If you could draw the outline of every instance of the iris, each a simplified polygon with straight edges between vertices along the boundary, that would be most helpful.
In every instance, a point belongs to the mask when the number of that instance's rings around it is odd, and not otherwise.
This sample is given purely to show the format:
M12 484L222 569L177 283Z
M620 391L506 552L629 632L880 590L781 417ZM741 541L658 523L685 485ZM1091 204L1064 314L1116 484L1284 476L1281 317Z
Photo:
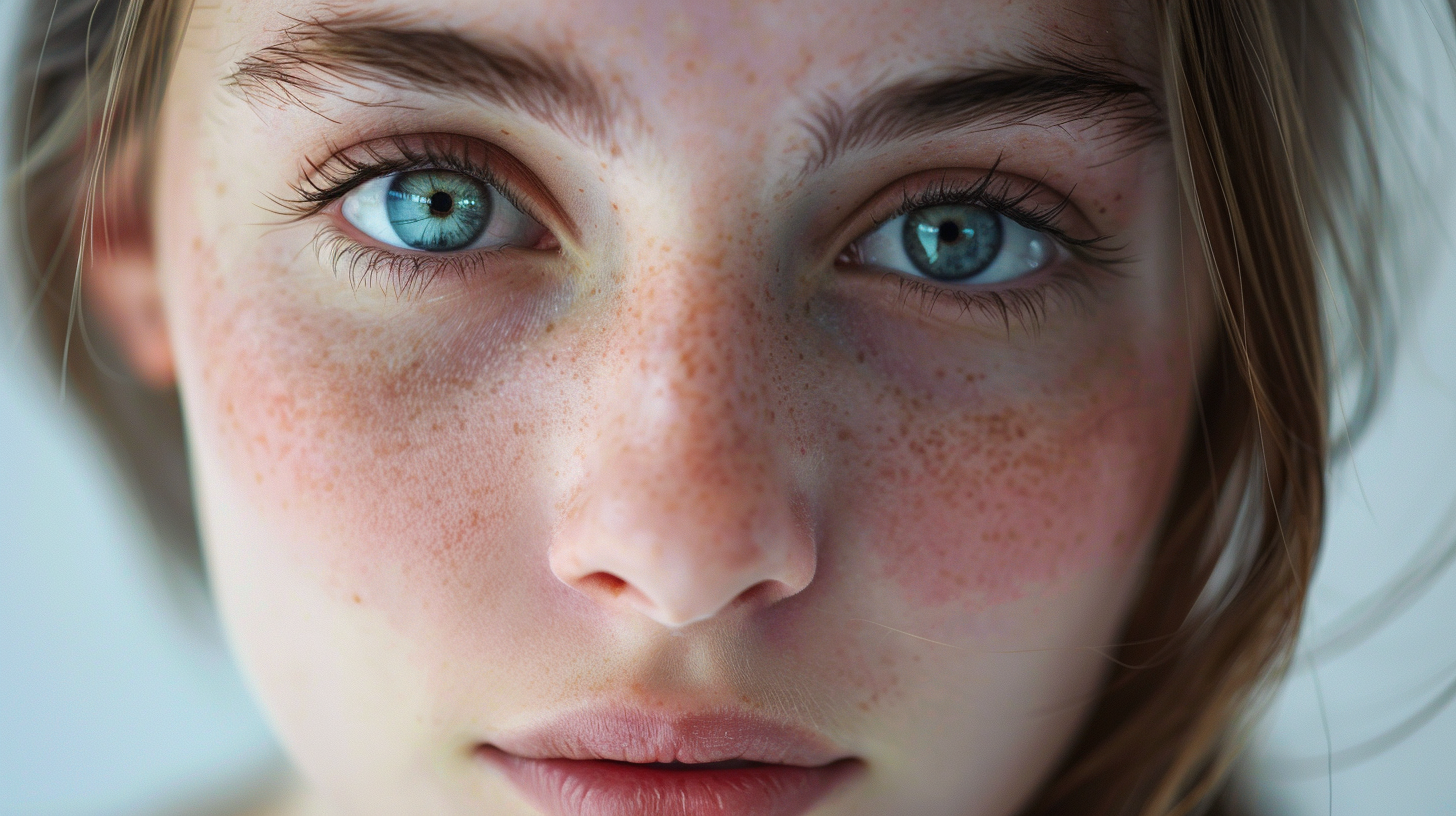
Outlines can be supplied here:
M489 222L492 207L489 188L483 183L463 174L434 170L398 173L394 178L385 196L385 208L389 223L402 242L409 248L432 251L452 251L468 247L480 237Z
M968 204L953 204L925 208L909 213L904 223L902 240L906 254L921 273L936 280L959 281L974 277L989 267L1001 252L1003 239L1000 217L988 210Z

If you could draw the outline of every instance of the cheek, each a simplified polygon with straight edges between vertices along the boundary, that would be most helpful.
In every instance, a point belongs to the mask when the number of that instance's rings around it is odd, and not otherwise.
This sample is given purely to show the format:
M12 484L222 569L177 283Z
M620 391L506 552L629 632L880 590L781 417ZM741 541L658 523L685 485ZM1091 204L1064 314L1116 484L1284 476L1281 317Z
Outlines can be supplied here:
M963 416L955 428L922 429L889 438L875 454L877 479L857 485L867 512L861 525L877 538L867 547L880 555L879 570L917 604L937 605L954 601L975 607L1018 599L1029 585L1053 583L1103 557L1126 557L1145 538L1159 508L1169 469L1165 451L1136 436L1133 426L1111 411L1101 417L1085 415L1069 425L1053 424L1032 404L988 414Z
M277 546L295 565L320 578L336 599L378 605L389 595L446 598L465 593L489 601L506 572L497 561L509 548L478 545L518 536L533 520L506 512L531 461L526 432L541 420L518 398L519 338L544 311L511 304L510 292L489 302L469 291L457 292L428 311L385 302L332 310L297 290L298 270L284 267L219 268L214 251L199 241L194 245L187 290L193 387L186 388L194 449L219 498L251 515L247 546ZM248 286L222 285L223 281L250 280Z
M858 570L899 589L901 603L975 610L1016 600L1034 588L1058 584L1112 563L1130 565L1157 528L1182 453L1193 373L1189 357L1172 337L1102 340L1088 337L1072 343L1066 338L1045 338L1030 359L991 354L972 363L942 355L872 354L870 364L891 372L894 385L865 390L875 397L850 403L837 432L842 445L834 470L849 475L840 482L834 505L846 509L830 530L835 539L855 543L838 549L872 555Z

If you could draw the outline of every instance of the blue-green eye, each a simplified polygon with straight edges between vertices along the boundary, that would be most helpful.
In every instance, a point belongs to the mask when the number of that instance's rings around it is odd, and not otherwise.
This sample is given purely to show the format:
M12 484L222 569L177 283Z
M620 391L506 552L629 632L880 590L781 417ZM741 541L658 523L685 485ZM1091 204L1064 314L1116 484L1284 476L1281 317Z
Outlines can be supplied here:
M388 174L364 183L344 197L342 207L343 218L369 237L392 246L429 252L443 252L511 246L531 247L539 243L546 230L537 222L514 206L490 185L469 175L445 170L421 170Z
M1056 256L1056 245L1049 236L1021 225L1005 216L971 204L948 204L918 208L892 219L856 241L857 262L941 282L980 284L1002 283L1033 273L1047 266Z

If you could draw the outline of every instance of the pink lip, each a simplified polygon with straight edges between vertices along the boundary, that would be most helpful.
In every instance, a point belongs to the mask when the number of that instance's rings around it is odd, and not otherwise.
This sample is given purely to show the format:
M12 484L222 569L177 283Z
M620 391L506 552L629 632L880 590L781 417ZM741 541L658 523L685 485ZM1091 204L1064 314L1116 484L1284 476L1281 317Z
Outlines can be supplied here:
M864 766L860 761L835 752L813 735L756 718L739 715L698 715L675 717L627 711L572 715L537 730L499 737L477 749L480 756L502 771L525 797L552 816L800 816Z

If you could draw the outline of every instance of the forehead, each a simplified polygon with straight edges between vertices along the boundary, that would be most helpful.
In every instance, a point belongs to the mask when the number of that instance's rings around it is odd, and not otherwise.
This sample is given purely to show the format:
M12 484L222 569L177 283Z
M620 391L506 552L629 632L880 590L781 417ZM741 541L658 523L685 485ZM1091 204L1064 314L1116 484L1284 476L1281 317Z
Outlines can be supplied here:
M845 93L934 66L973 67L1029 57L1067 57L1118 66L1147 80L1157 68L1149 5L1137 0L683 0L372 0L341 4L268 1L211 6L224 15L234 57L267 45L302 20L375 20L402 28L441 27L475 38L505 41L567 57L604 86L621 90L646 111L672 111L730 85L743 92L821 94ZM419 65L448 73L451 65L429 53L419 53ZM193 27L210 12L199 8Z

